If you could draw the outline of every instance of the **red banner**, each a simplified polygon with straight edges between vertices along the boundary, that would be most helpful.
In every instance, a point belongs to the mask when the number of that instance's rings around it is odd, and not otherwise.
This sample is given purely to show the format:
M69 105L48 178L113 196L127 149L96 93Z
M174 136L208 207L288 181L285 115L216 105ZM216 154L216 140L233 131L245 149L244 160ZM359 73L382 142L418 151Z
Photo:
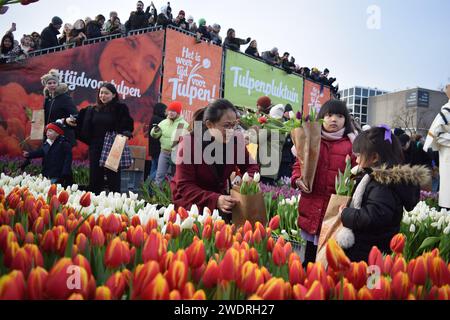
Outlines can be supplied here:
M305 79L304 84L304 90L303 111L304 115L308 115L311 108L315 107L318 111L324 103L331 99L331 93L330 88L324 86Z
M144 133L144 127L149 124L152 113L152 107L158 100L161 81L160 69L162 62L162 51L164 40L164 31L158 31L80 47L27 59L24 62L0 66L0 155L8 155L14 157L21 156L23 149L27 151L37 147L41 142L28 140L31 129L31 119L32 111L43 109L44 100L43 89L40 78L51 69L56 69L60 72L61 81L67 84L75 103L79 109L96 103L97 92L102 82L106 81L114 83L120 95L120 100L128 105L135 126L134 137L131 141L131 145L148 146L148 140ZM74 159L82 160L87 158L87 147L79 142L74 150Z
M164 70L162 96L162 102L167 104L175 100L180 101L183 105L183 114L186 120L190 121L194 112L199 109L208 105L210 101L220 98L220 86L222 67L222 48L205 42L196 43L195 37L189 36L171 29L167 29L166 40L166 52L164 64Z

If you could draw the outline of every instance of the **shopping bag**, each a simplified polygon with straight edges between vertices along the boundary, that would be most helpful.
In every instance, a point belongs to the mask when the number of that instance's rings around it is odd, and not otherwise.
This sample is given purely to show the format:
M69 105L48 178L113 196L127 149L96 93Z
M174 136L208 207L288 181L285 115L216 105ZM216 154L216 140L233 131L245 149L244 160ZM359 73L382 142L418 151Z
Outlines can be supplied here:
M302 177L301 177L300 181L303 185L302 191L306 193L311 193L313 188L313 184L318 163L320 151L321 135L321 122L308 122L303 124L303 126L299 128L295 128L291 133L291 137L296 149L297 156L299 160L300 164Z
M252 195L242 195L239 191L239 186L233 186L230 193L232 197L237 200L237 202L232 211L232 223L238 227L244 225L245 221L249 221L253 225L258 221L265 226L267 222L266 207L265 209L264 197L262 192Z
M321 262L325 267L327 266L326 251L326 245L329 239L336 239L336 236L339 231L343 227L340 214L339 213L339 208L343 205L348 205L352 198L347 196L341 196L333 194L330 199L323 221L319 238L316 258L316 262Z
M118 173L119 169L126 169L130 167L132 163L131 152L129 147L127 143L128 137L118 134L114 132L107 132L105 136L104 141L102 152L99 165Z
M32 114L30 140L42 140L44 136L45 120L45 114L44 110L34 110Z

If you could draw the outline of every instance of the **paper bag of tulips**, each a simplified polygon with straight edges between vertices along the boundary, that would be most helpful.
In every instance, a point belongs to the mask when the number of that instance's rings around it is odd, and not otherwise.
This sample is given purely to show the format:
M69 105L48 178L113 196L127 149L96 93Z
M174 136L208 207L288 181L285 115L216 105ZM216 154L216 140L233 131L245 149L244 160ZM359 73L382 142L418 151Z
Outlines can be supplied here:
M355 182L352 176L351 160L350 156L347 156L346 161L346 167L343 174L339 171L338 175L336 178L336 193L331 196L323 221L319 238L317 251L316 262L322 262L325 266L327 265L326 254L326 244L331 239L336 239L336 235L343 227L339 212L341 206L346 206L350 203L353 192L355 186Z
M303 119L301 113L297 113L297 118L300 117L301 125L300 127L293 128L291 132L291 138L294 144L297 157L299 159L302 176L299 182L303 184L302 190L307 193L311 193L316 172L320 151L321 135L322 121L317 119L316 111L312 108L310 115L309 115Z
M260 179L260 174L255 172L253 179L246 172L242 178L242 179L234 173L230 176L232 183L232 188L230 192L232 197L237 200L237 202L232 211L232 223L238 227L243 225L247 220L253 224L258 221L264 225L266 225L267 219L264 197L259 185Z

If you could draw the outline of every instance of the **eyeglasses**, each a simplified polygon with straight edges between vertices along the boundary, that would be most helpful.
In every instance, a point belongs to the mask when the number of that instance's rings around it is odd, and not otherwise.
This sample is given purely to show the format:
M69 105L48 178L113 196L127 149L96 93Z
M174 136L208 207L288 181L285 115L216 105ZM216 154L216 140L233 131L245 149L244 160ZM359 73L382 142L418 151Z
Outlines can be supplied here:
M226 123L219 125L217 125L226 130L232 130L237 129L238 126L238 122L228 122L230 123Z

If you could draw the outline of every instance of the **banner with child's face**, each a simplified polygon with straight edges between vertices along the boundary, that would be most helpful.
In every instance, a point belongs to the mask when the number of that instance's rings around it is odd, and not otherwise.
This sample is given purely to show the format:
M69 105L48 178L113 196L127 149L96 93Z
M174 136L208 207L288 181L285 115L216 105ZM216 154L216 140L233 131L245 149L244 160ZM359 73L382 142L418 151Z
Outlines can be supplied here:
M51 69L57 69L60 74L60 80L68 85L72 97L79 109L96 103L98 90L103 82L110 82L115 84L119 94L119 99L127 105L134 120L135 130L130 145L148 146L148 141L144 133L144 127L149 124L152 113L152 106L158 101L161 78L162 55L164 39L164 30L112 40L105 42L88 45L63 51L30 58L19 63L0 65L0 155L7 155L13 157L21 156L23 150L27 151L38 146L42 141L30 141L32 111L43 109L44 102L43 89L40 78ZM80 142L74 150L74 159L83 160L87 158L87 147Z
M262 62L231 50L226 50L225 75L225 86L224 97L230 100L236 105L256 108L256 103L259 97L264 96L269 96L274 104L289 104L293 107L294 111L300 111L303 99L303 79L302 77L286 73L285 71L268 65Z
M313 108L320 111L321 106L326 102L331 99L331 93L330 88L305 79L304 94L303 111L304 115L308 115L310 110Z
M164 71L162 91L162 102L168 104L173 101L178 101L182 103L183 107L183 114L186 120L190 121L194 112L206 106L213 100L220 98L220 88L222 69L222 47L216 46L206 42L196 43L195 37L187 35L171 29L167 29L166 34L166 44L164 64Z

